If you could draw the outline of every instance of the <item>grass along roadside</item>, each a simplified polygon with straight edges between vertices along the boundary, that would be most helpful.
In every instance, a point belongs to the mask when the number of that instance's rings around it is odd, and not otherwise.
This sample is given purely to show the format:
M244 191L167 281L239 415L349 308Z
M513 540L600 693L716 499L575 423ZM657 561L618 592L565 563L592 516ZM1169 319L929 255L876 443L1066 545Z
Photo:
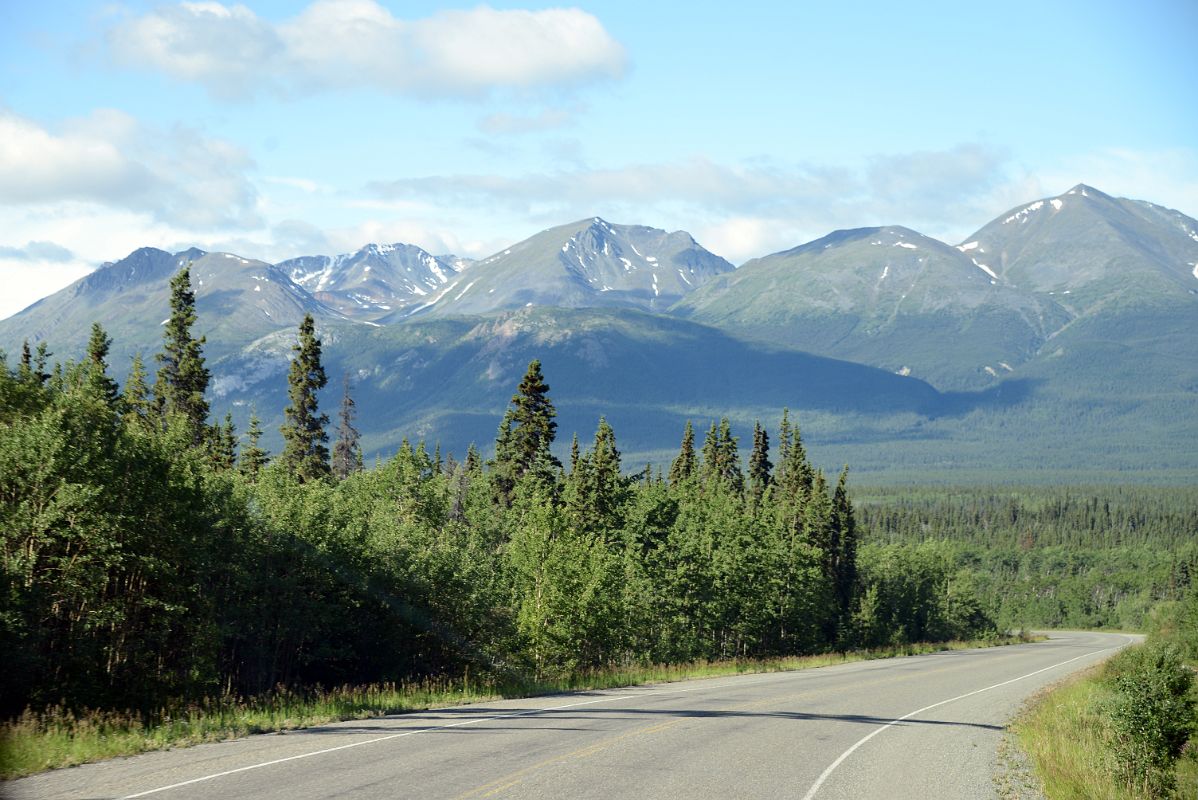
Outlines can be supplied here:
M1198 798L1198 743L1191 741L1171 769L1173 787L1161 786L1160 776L1135 775L1120 750L1121 732L1115 719L1122 698L1113 680L1120 670L1118 659L1126 656L1121 654L1113 659L1079 673L1033 697L1011 726L1017 743L1029 757L1048 800L1130 800L1134 798Z
M878 649L785 658L624 667L584 672L557 680L503 683L465 679L423 681L418 683L359 687L349 686L307 693L281 691L249 699L226 698L192 705L175 712L162 712L149 724L140 715L96 711L70 712L59 708L40 713L29 712L0 725L0 779L9 780L47 770L150 751L232 739L251 734L304 728L337 721L352 720L490 700L752 673L794 671L858 661L1033 641L1032 637L1022 636L976 641L910 644Z

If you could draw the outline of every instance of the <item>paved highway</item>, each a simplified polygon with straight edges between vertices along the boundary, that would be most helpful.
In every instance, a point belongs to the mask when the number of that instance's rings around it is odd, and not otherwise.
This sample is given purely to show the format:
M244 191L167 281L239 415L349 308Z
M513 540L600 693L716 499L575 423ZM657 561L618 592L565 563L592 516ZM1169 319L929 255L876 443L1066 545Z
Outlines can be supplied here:
M289 800L324 798L639 798L786 798L831 800L853 798L982 798L995 796L994 767L1003 726L1025 698L1041 687L1103 659L1134 639L1127 635L1061 632L1041 643L854 663L800 672L752 675L463 706L149 754L53 772L1 785L5 797L24 798L257 798Z

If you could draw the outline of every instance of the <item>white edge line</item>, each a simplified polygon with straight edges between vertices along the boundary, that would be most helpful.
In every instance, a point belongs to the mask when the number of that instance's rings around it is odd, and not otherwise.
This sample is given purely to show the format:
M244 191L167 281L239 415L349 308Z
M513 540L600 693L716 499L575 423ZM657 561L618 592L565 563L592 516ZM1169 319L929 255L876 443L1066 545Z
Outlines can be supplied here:
M1120 645L1086 653L1015 678L995 684L928 705L885 723L852 745L826 768L801 800L812 800L827 779L850 755L875 736L892 726L931 709L1019 681L1073 662L1082 659L1124 647L1131 643L1132 639L1128 636L1128 641Z
M132 800L166 791L231 775L279 764L413 735L486 722L501 719L533 715L547 712L623 699L627 699L651 695L672 694L721 688L728 685L743 686L750 683L745 681L723 683L713 686L697 686L688 688L666 689L609 696L585 701L472 719L448 724L415 729L376 738L272 760L212 774L124 796L121 800ZM750 682L759 683L769 680L764 678ZM791 673L771 674L772 678Z
M438 730L457 727L505 718L524 716L542 712L558 710L631 697L635 695L622 695L575 703L467 720L449 724L416 729L339 746L259 763L208 775L126 796L121 800L130 800L169 790L226 776L287 762L316 756L407 736Z

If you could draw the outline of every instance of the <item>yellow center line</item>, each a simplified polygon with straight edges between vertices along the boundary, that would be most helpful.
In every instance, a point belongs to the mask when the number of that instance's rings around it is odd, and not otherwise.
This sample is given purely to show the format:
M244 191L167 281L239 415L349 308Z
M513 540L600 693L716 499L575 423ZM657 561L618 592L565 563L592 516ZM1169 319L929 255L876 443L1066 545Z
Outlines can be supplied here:
M684 718L644 726L612 737L608 739L564 754L560 754L520 769L457 796L454 800L462 800L482 794L483 797L489 797L521 782L530 774L546 767L595 755L616 743L634 736L655 733L681 723Z

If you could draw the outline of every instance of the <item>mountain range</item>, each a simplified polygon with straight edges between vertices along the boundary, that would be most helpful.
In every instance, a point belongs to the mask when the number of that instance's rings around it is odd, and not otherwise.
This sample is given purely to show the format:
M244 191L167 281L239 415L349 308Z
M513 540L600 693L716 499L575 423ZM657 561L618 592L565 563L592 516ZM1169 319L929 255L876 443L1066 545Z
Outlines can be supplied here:
M1198 314L1198 222L1176 211L1082 186L1011 209L954 246L897 225L841 231L734 267L686 234L592 218L552 228L479 261L429 253L411 244L370 244L351 254L303 256L273 265L229 254L142 248L0 322L0 348L15 353L23 340L48 342L57 359L80 356L94 320L113 336L112 369L122 378L133 353L158 351L171 274L190 262L201 334L213 376L214 413L232 409L242 429L251 407L276 428L285 402L286 372L297 325L307 312L316 318L330 376L351 375L367 450L388 453L406 435L461 453L470 440L488 446L507 400L530 359L542 359L564 431L588 437L600 413L609 416L627 458L662 463L671 456L687 417L701 424L727 413L737 425L772 424L787 405L834 464L847 461L871 479L1039 480L1088 479L1192 480L1198 472L1198 453L1190 446L1198 395L1198 362L1193 353Z

